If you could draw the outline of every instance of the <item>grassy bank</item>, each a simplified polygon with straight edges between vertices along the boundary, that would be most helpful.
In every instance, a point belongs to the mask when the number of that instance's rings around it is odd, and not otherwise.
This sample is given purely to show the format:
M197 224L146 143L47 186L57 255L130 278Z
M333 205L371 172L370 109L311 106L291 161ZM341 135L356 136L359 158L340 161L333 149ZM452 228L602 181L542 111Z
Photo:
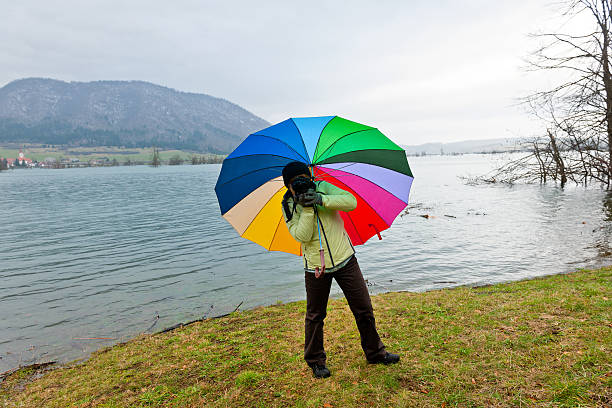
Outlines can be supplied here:
M107 158L111 161L115 159L118 163L123 164L129 160L131 162L147 162L151 161L153 154L152 148L128 148L107 146L95 147L70 147L64 146L46 147L26 145L24 153L26 157L30 158L36 161L43 161L49 159L55 159L76 158L83 162ZM202 156L202 153L196 153L178 150L160 150L160 159L165 162L174 157L179 157L189 163L193 155ZM8 148L0 146L0 157L16 158L19 152L19 148ZM216 158L224 156L218 155L206 154Z
M539 407L612 406L612 267L479 288L459 288L420 293L389 293L373 297L379 331L389 350L402 354L402 362L393 366L366 365L359 344L358 333L345 300L331 300L326 324L326 346L332 378L316 381L302 359L304 301L235 313L225 318L205 320L167 333L143 336L127 343L97 352L83 364L58 368L30 381L32 370L21 371L8 378L0 387L0 405L23 407L112 407L145 406L200 407L204 406L391 407L480 407L535 406Z

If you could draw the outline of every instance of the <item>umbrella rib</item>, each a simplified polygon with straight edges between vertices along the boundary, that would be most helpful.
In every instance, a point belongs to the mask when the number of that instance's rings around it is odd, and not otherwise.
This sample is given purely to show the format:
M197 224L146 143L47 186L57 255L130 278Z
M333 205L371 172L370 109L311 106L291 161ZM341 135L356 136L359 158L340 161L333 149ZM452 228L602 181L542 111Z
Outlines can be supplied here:
M357 164L359 162L351 162L353 163L346 162L347 164L334 170L341 170L343 169ZM317 165L321 167L325 166L325 164L324 164Z
M277 154L265 153L257 153L253 154L247 154L240 156L231 158L227 158L223 161L226 162L233 160L236 160L244 157L255 156L272 156L279 157L290 160L294 160L291 158L286 156L282 156Z
M264 137L279 141L280 142L284 144L293 151L301 158L305 159L301 154L287 143L281 139L273 137L268 135L262 134L253 134L250 136ZM241 156L236 156L239 157L243 157Z
M379 130L376 128L370 128L368 129L364 129L349 133L342 136L332 143L328 148L323 151L317 161L319 162L323 159L323 155L331 149L337 143L344 138L353 135L357 133L373 130ZM387 149L382 149L385 150L389 150Z
M359 152L370 152L370 154L375 154L375 152L384 153L393 153L391 152L400 153L404 153L405 157L405 150L383 149L378 148L376 149L367 148L369 149L353 150L349 152L341 153L328 157L322 161L326 163L318 162L318 166L323 166L327 164L342 163L349 163L348 159L344 159L337 161L327 161L339 156L355 154ZM386 164L378 163L379 164L368 163L370 162L356 160L355 163L369 164L384 168L402 174L412 177L415 177L410 170L410 167L406 158L406 165L408 165L408 171L410 171L410 174L406 173L390 167Z
M363 177L353 173L347 172L348 173L352 176L354 176L366 181L367 181L375 185L395 197L399 200L407 204L409 204L408 203L390 191L383 187ZM322 166L324 165L319 165L318 168L320 169L322 168L328 170L339 170L337 169L329 168ZM327 173L330 178L333 178L338 176L332 176L331 174ZM338 175L341 176L349 176L347 175ZM384 168L387 170L394 171L392 170L388 169Z
M393 169L380 165L362 162L335 162L331 163L327 163L319 164L317 166L335 170L340 170L359 164L368 164L374 166L383 168L390 171L410 177L414 178L414 176L399 172ZM324 167L329 164L344 164L342 163L347 163L341 167L336 168ZM381 149L367 149L363 150L359 150L364 152L368 150L374 150L393 151L395 150ZM349 174L354 174L353 172ZM334 157L336 156L331 156Z
M318 147L321 140L321 136L327 127L334 119L338 117L337 115L336 115L326 123L322 130L321 130L319 134L319 138L313 154L313 160L317 155Z
M263 170L274 168L282 168L285 166L268 166L270 167L265 167L244 173L243 173L237 177L235 177L229 180L225 181L221 184L217 184L215 187L215 191L218 189L216 188L239 179L247 175ZM277 176L267 181L275 180L274 179L280 176Z
M346 212L347 216L347 217L353 226L357 235L362 243L363 245L365 242L361 236L358 229L355 224L352 218L348 212ZM350 240L350 237L349 238Z
M352 188L339 180L337 181L343 184L343 185L353 191L355 195L356 195L364 201L373 211L379 218L387 227L391 226L386 223L386 222L376 210L369 204L367 200L366 200ZM324 171L319 167L319 171L322 171L329 175L329 174ZM361 235L360 238L361 240Z
M268 154L262 153L260 154L250 154L224 160L224 163L233 160L244 158L245 157L262 155L260 156L273 156L291 160L291 158L274 154ZM281 168L285 166L269 166L267 167L263 167L256 170L254 170L250 172L241 174L240 176L233 178L221 184L222 185L240 178L246 174L249 174L258 171L277 167Z
M271 248L277 233L280 225L281 220L282 221L284 221L284 217L281 210L281 218L277 224L277 228L276 226L275 232L269 245L269 249Z
M241 236L243 237L244 235L248 230L254 221L259 215L264 208L269 204L272 199L282 188L281 186L274 194L271 194L270 198L266 201L264 205L261 207L257 213L251 220Z
M294 118L291 118L291 122L293 123L297 130L300 136L306 155L308 155L308 151L305 145L303 137L299 128L293 119ZM311 160L309 159L306 164L310 165L311 164Z

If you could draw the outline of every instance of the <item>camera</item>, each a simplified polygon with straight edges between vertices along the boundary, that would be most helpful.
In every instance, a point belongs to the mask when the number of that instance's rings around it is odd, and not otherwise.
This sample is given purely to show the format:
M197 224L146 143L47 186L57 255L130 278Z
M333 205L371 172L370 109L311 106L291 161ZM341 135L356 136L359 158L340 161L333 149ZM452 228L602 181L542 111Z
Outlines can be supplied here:
M312 190L316 190L316 186L314 182L310 179L305 177L297 177L291 184L291 186L297 197L298 196L307 192L312 189Z

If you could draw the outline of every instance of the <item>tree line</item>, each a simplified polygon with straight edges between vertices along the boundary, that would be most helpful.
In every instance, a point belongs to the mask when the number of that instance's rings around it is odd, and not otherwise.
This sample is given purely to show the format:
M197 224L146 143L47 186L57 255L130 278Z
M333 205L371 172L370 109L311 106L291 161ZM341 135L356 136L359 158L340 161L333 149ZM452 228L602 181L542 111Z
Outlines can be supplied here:
M92 129L74 125L66 121L49 119L32 125L26 125L13 119L5 118L0 118L0 142L5 143L15 142L54 145L87 146L122 146L128 148L146 148L153 145L166 149L177 149L193 151L206 151L221 154L231 145L228 141L238 137L215 128L204 133L198 130L181 132L170 129L155 132L146 128L124 129Z
M212 164L221 163L226 156L218 154L209 153L199 154L201 155L193 154L191 157L190 161L192 165L207 164ZM163 164L163 161L159 152L159 148L153 146L152 157L151 155L150 166L157 167ZM170 165L182 165L187 161L180 154L176 154L168 159L167 164Z

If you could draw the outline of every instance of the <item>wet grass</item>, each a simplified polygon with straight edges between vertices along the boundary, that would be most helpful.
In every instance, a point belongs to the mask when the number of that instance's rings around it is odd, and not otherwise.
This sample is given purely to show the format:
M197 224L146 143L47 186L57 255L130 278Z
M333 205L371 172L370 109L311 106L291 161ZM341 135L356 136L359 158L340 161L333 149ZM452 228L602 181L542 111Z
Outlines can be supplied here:
M236 313L224 318L207 320L167 333L143 336L132 341L99 351L83 364L60 367L28 382L36 370L22 370L9 377L0 387L0 407L278 407L282 406L313 407L612 407L612 267L478 288L465 287L421 293L389 293L373 297L379 331L388 349L401 354L402 362L393 366L367 365L362 355L357 329L344 299L331 300L326 324L326 346L332 377L316 381L302 359L304 302L278 305Z

